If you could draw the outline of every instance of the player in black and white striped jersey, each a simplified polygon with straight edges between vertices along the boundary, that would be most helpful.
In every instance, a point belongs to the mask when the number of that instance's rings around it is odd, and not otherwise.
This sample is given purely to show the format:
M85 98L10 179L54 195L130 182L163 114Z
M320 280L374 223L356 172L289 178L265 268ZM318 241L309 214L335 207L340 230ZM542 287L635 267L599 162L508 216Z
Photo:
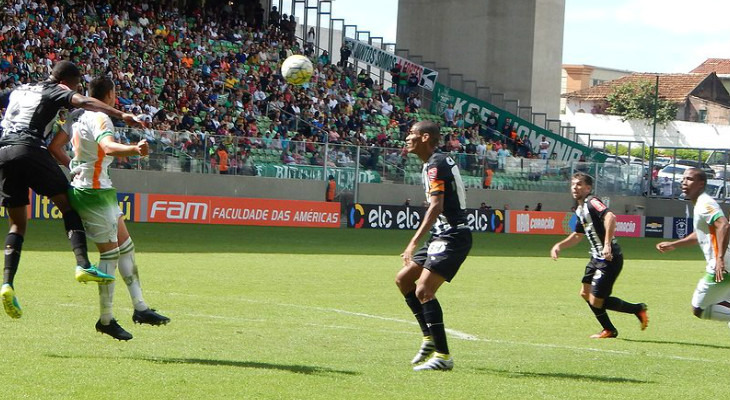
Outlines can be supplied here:
M21 318L22 311L15 294L14 280L18 267L27 224L27 214L26 207L29 203L29 188L40 194L50 198L63 215L64 225L76 258L76 279L81 282L108 282L115 278L101 272L89 262L84 228L78 213L71 208L67 194L68 180L46 148L46 142L60 110L73 107L102 112L120 119L133 126L140 126L134 115L124 113L98 100L78 94L76 90L81 80L80 70L70 61L59 61L54 67L51 77L46 81L22 85L14 89L7 98L0 99L3 103L7 102L7 108L1 123L2 131L0 138L0 193L1 205L7 208L10 227L4 246L5 262L0 297L6 312L11 318Z
M590 337L592 338L614 338L618 336L618 331L612 323L606 311L610 310L633 314L638 318L642 331L648 326L647 306L643 303L628 303L616 297L611 297L613 286L623 267L623 254L614 234L616 226L616 217L599 198L591 195L593 184L592 176L581 172L572 175L571 186L571 194L577 202L576 213L578 220L574 231L568 237L554 245L551 250L551 257L556 261L562 249L574 246L585 236L589 240L591 258L585 270L580 294L586 301L604 330Z
M471 230L467 227L465 190L458 167L452 158L436 150L441 138L438 125L429 121L422 121L413 125L406 139L406 145L408 152L415 154L424 162L423 171L423 182L429 206L423 221L406 248L402 255L403 265L396 278L396 283L419 324L423 334L421 348L412 361L415 370L451 370L454 364L448 349L441 306L435 296L436 292L445 281L451 281L468 255L472 244ZM421 240L430 230L431 236L420 249L416 251Z

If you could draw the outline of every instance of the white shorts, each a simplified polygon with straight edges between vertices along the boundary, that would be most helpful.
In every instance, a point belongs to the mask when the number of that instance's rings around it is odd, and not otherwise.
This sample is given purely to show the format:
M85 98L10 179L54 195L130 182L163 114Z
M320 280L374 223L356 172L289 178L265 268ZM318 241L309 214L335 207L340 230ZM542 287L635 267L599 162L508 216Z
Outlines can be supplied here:
M69 192L70 203L79 214L83 222L87 237L95 243L104 243L117 242L118 228L118 220L123 214L119 207L115 189L82 189L72 188Z
M723 281L721 282L715 282L715 275L708 273L700 279L694 292L691 305L696 308L706 309L711 306L720 302L730 300L730 276L727 272Z

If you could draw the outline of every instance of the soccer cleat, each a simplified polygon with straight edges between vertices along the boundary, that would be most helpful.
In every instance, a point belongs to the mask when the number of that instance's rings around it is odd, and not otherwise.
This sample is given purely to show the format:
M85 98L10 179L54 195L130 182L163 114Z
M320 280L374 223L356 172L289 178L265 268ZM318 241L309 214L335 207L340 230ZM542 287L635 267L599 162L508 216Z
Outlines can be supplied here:
M2 297L2 302L6 313L12 318L17 319L22 316L22 310L15 296L14 290L11 285L6 283L1 286L0 291L0 297Z
M414 371L437 370L452 370L454 366L454 362L452 357L447 354L434 353L434 355L425 362L412 368Z
M146 310L140 311L135 310L133 314L132 319L134 323L154 325L154 326L165 325L170 322L170 318L164 316L158 313L157 313L155 309L147 308Z
M434 353L435 349L435 344L430 337L424 337L420 348L416 356L412 359L411 364L419 364L425 361Z
M590 336L590 338L595 339L615 338L618 336L618 332L614 330L613 331L611 330L605 329L600 332L596 334Z
M648 307L645 303L640 303L640 304L642 308L640 311L635 314L639 321L640 322L641 330L645 330L648 326L649 320L648 314L647 313Z
M95 326L96 331L101 333L106 334L116 339L121 341L125 341L129 340L133 338L132 334L123 329L116 321L115 319L112 319L108 325L103 325L99 319Z
M114 281L115 277L107 274L97 269L95 266L92 265L87 268L83 268L80 266L76 267L75 277L78 282L85 283L89 282L108 283Z

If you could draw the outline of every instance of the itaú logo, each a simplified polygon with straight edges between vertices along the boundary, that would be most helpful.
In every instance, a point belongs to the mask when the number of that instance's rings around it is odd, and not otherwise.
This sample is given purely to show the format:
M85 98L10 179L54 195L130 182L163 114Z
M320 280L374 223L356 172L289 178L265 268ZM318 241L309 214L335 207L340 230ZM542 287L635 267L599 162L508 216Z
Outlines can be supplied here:
M350 225L355 228L362 228L364 221L363 217L365 213L363 207L359 204L355 204L352 208L350 212L349 219Z
M151 207L150 214L150 219L159 218L163 218L169 220L178 220L182 221L186 220L197 221L206 220L209 206L205 203L199 202L191 202L169 201L159 200L153 202Z

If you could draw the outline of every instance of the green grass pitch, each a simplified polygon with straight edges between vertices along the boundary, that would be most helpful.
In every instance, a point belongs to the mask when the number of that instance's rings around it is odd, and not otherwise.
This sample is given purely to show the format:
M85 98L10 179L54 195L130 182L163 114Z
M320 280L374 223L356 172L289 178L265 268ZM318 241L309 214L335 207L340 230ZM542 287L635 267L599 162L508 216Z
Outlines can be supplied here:
M698 399L725 398L730 349L730 331L724 323L696 319L690 312L689 299L705 265L698 247L663 256L655 252L653 239L620 239L627 259L613 294L628 300L649 303L650 327L642 333L634 316L611 313L620 335L616 340L592 340L587 337L600 328L578 293L579 283L587 258L587 243L565 252L557 263L548 258L549 248L559 237L476 234L473 252L454 281L439 291L456 366L452 372L412 372L409 362L419 346L420 333L393 282L400 263L399 255L412 232L141 224L131 224L146 302L173 319L166 327L133 326L128 292L122 282L117 284L114 313L121 324L136 336L130 342L119 342L93 331L98 314L96 285L82 285L73 281L73 258L64 237L61 222L31 221L15 286L25 315L19 321L0 314L0 386L3 399L390 399L436 398L441 399Z

